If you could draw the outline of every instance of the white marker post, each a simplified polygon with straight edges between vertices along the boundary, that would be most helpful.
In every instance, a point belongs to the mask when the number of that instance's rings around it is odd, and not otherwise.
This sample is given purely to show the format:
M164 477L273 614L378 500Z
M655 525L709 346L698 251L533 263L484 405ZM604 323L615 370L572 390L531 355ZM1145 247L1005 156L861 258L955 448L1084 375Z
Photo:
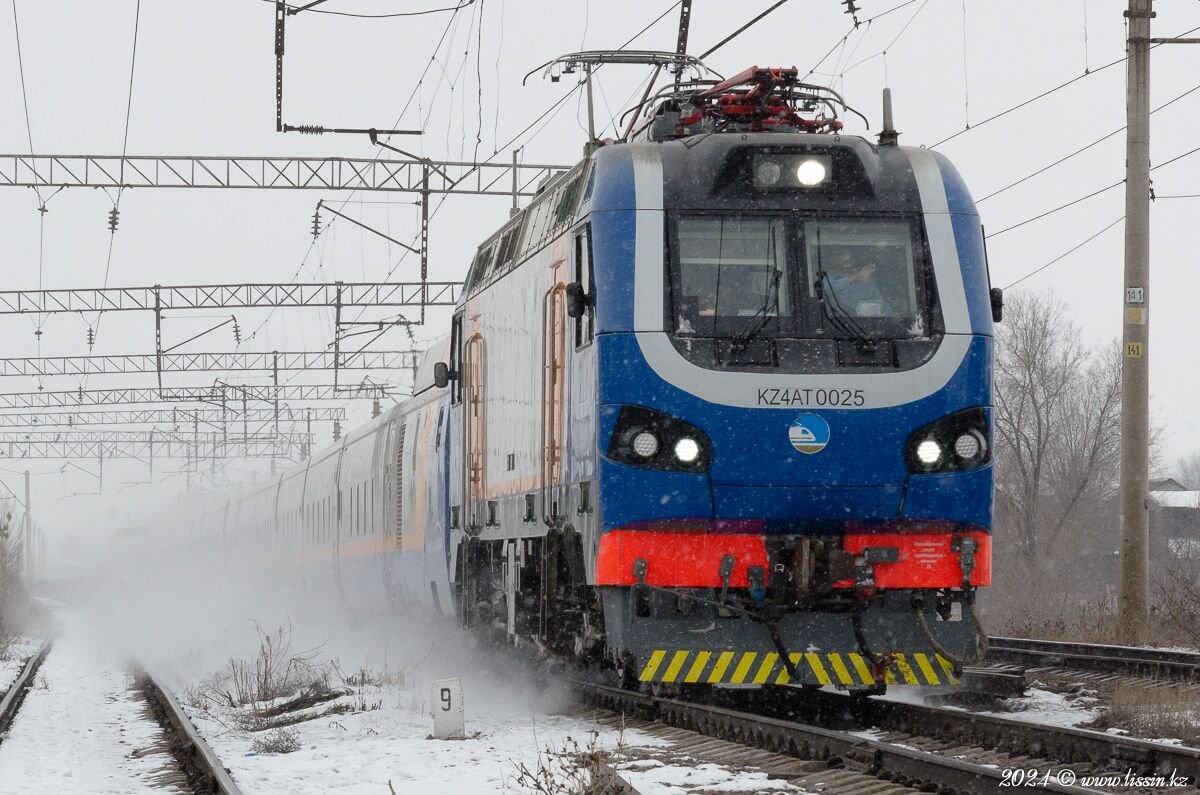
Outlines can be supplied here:
M431 700L434 723L433 738L442 740L465 739L465 734L462 683L456 678L431 681Z

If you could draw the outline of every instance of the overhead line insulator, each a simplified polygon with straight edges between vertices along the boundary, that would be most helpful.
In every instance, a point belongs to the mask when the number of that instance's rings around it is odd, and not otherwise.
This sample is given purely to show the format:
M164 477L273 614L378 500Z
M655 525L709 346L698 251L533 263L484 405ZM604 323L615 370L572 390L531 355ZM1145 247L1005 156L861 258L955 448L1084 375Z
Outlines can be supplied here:
M108 215L108 226L111 232L116 232L119 222L119 215L120 215L118 207L114 204Z

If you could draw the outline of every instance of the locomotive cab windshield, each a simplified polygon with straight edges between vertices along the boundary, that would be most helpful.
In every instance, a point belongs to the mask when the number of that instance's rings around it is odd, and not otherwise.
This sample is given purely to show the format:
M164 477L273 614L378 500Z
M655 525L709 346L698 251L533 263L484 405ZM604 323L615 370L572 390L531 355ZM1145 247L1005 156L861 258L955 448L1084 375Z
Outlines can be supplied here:
M811 218L794 215L708 214L676 214L670 221L672 329L676 335L717 338L744 335L751 331L760 337L829 338L852 336L895 339L928 337L936 307L931 305L916 224L911 219Z

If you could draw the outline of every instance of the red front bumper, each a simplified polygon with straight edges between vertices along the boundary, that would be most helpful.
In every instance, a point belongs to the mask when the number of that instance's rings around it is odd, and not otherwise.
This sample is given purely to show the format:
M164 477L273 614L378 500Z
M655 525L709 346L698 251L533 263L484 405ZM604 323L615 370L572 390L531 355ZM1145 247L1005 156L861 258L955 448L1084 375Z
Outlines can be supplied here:
M629 587L638 583L634 565L639 559L646 562L645 583L662 587L720 588L724 584L720 572L723 558L732 556L734 563L727 585L733 588L749 588L748 568L760 567L765 573L770 565L762 521L714 522L704 519L663 523L647 523L609 530L601 535L596 568L596 585ZM955 539L970 538L976 543L970 585L986 586L991 584L991 534L979 528L955 532L945 525L910 523L903 525L853 525L843 537L843 549L855 555L864 555L867 549L886 548L896 549L895 562L873 564L876 589L955 588L962 586L961 554L954 547ZM835 587L853 587L853 581L838 582Z

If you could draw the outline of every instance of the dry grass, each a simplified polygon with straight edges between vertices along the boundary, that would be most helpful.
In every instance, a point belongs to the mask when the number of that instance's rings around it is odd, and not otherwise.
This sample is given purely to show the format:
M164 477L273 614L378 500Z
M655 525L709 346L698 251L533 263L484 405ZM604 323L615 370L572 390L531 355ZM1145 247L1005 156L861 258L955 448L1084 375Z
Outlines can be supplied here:
M16 551L11 543L6 543L7 533L0 534L0 659L6 659L13 642L26 618L28 600L19 571L19 559Z
M1112 599L1080 600L1063 594L1057 595L1041 592L1037 595L1024 591L1018 594L988 594L986 628L993 635L1051 639L1101 643L1111 642L1115 624L1115 606Z
M283 754L295 752L301 748L299 736L295 731L285 728L277 728L270 732L257 737L253 740L251 748L254 753L270 753Z
M616 773L614 765L624 745L623 732L614 751L600 748L598 733L593 732L588 743L581 746L576 739L568 737L562 747L555 749L548 747L539 753L536 762L531 766L522 762L515 765L516 777L514 783L519 790L544 795L614 795L625 791Z
M1177 688L1167 687L1150 689L1128 684L1117 686L1106 692L1103 700L1108 706L1106 712L1093 723L1092 727L1101 730L1112 728L1122 729L1136 736L1152 739L1177 739L1192 747L1200 742L1200 696L1182 694Z
M1153 601L1156 614L1178 640L1185 645L1200 647L1200 561L1190 560L1176 560L1169 565L1157 576L1153 590Z
M1089 600L1080 600L1039 590L1035 593L1024 593L1021 598L1003 598L990 600L984 626L991 635L1105 644L1123 644L1116 631L1116 600L1110 596ZM1177 587L1164 577L1156 586L1147 631L1147 644L1160 646L1200 646L1200 587ZM1187 581L1184 577L1179 577L1180 584Z
M384 688L404 689L411 679L407 672L376 671L364 665L346 674L337 659L324 661L319 658L319 648L297 652L293 650L293 632L290 624L267 632L256 626L259 641L256 655L243 658L231 658L223 669L187 686L184 691L184 703L229 729L260 734L264 737L278 739L281 731L291 732L287 727L313 720L382 709Z

